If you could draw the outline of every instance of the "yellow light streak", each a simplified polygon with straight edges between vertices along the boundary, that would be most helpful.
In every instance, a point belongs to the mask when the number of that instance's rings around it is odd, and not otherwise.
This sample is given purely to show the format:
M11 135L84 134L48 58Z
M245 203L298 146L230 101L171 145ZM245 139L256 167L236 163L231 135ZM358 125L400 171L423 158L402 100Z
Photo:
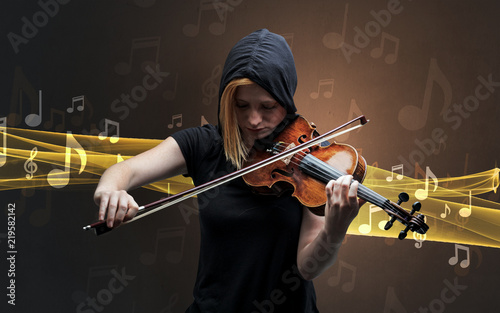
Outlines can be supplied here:
M5 163L0 166L0 191L16 189L39 188L62 188L75 185L88 185L94 188L105 169L116 163L127 159L159 144L162 140L148 139L120 138L113 143L107 138L67 133L57 133L23 129L0 127L4 135L1 143L5 149ZM484 172L455 177L429 179L416 179L403 176L390 182L386 179L393 173L369 165L363 185L396 203L399 192L407 192L410 196L410 201L401 205L409 211L413 202L417 201L416 194L421 198L422 208L419 213L424 214L430 228L426 235L408 234L407 240L413 240L420 245L426 241L447 242L500 248L500 203L484 199L498 191L500 168L495 168ZM348 230L348 234L396 238L404 226L396 222L390 231L383 230L383 226L388 219L388 215L377 207L366 203ZM144 187L162 193L175 194L193 187L192 179L181 176L177 176ZM427 187L427 194L421 191ZM33 150L36 146L36 156ZM422 194L427 196L422 200ZM167 155L164 162L168 162Z

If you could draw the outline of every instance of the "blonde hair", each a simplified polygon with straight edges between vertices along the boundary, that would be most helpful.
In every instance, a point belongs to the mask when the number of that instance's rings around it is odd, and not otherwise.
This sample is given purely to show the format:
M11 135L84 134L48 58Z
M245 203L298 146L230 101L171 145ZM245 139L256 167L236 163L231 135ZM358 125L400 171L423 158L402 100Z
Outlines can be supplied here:
M247 159L249 149L245 144L239 127L237 121L235 110L235 99L237 88L241 86L256 84L248 78L239 78L233 80L227 84L221 97L219 118L224 148L226 159L232 163L237 169L241 169L244 161Z

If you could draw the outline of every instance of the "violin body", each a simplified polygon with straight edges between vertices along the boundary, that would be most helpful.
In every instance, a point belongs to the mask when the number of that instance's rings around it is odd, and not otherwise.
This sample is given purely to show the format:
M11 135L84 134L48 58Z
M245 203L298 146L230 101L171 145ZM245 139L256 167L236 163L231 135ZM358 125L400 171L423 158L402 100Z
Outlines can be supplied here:
M366 161L352 146L344 144L329 143L314 146L290 157L272 163L258 170L243 176L244 181L259 194L268 194L279 195L292 191L292 196L297 198L302 204L309 208L314 214L324 216L324 206L326 202L325 183L299 169L302 158L309 154L340 171L344 175L348 174L361 183L364 179L366 174ZM253 164L269 157L270 153L278 153L289 149L310 140L319 135L315 126L311 124L303 117L299 116L273 140L281 146L273 150L265 149L252 149L245 166Z
M331 180L335 180L344 175L349 174L360 183L358 187L358 197L376 205L386 212L391 218L385 225L386 231L393 226L393 222L397 220L407 227L399 233L399 239L405 239L409 230L422 234L426 233L429 228L422 214L412 215L422 207L419 202L414 203L410 213L399 205L403 202L408 201L409 197L405 192L400 193L398 203L392 202L361 184L366 174L366 160L350 145L324 142L312 145L286 157L279 159L243 176L244 181L258 193L280 195L288 191L312 212L317 215L324 216L324 212L326 200L325 185ZM303 117L299 116L280 133L276 137L271 144L256 144L250 153L247 161L243 166L253 166L274 155L278 155L292 149L297 150L301 149L295 147L315 138L320 137L316 130L315 126L306 121Z

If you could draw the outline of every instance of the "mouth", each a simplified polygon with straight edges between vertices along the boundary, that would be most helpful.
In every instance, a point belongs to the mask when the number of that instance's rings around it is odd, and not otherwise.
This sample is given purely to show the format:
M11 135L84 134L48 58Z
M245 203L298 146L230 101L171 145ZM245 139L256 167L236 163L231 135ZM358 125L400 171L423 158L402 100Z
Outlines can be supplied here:
M265 128L260 128L256 129L252 128L247 128L248 131L252 133L259 133L263 131L264 129Z

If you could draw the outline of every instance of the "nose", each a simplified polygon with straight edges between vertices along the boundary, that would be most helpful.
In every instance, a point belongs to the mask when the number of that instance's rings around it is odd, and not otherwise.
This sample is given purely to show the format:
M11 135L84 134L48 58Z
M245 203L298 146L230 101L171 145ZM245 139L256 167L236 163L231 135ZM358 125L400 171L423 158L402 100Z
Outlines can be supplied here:
M249 124L253 127L257 127L262 121L262 116L260 112L257 110L253 109L249 112L248 119Z

